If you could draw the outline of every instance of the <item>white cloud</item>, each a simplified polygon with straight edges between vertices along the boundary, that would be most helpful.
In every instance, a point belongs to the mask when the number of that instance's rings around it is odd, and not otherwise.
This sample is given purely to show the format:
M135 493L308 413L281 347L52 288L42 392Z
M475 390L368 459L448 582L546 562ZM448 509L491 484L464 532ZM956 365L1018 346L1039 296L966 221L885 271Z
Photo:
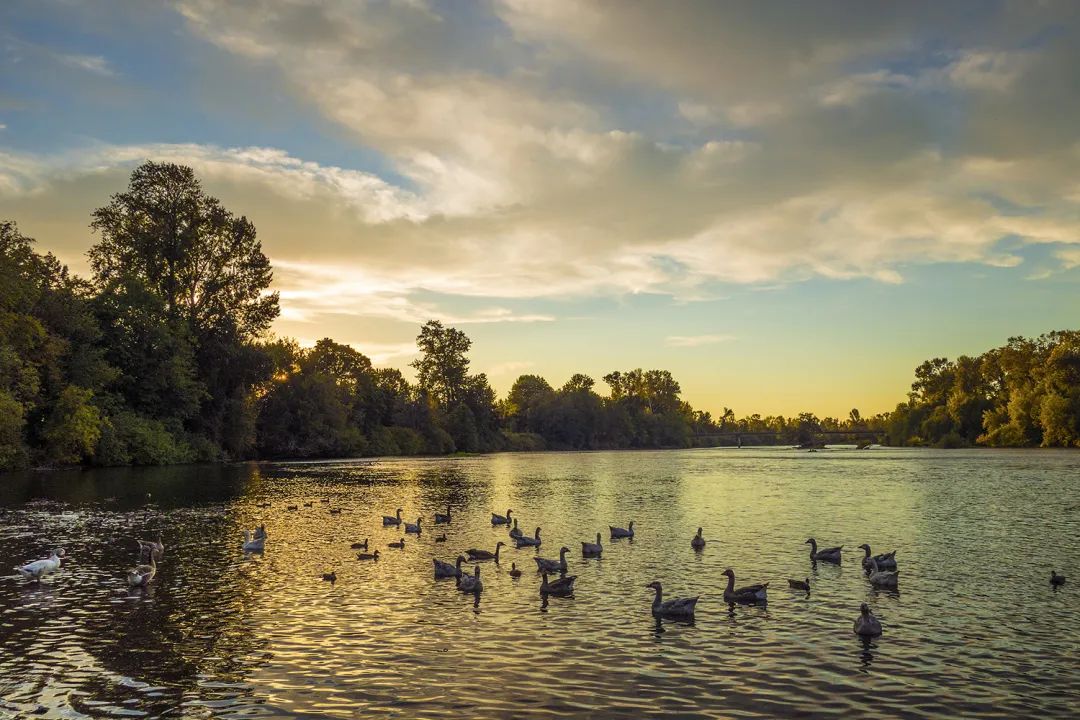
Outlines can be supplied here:
M735 339L733 335L715 334L703 334L705 335L685 336L678 335L668 336L665 340L665 344L670 347L693 348L731 341Z
M112 77L116 74L104 56L96 55L68 54L57 54L57 59L64 64L69 66L106 77Z

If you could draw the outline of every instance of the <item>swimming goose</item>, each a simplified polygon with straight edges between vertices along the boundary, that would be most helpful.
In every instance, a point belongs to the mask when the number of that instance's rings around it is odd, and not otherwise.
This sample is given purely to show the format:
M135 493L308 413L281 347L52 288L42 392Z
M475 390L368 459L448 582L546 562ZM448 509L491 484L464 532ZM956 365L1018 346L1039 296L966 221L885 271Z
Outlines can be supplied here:
M871 558L871 568L868 575L868 580L875 588L895 589L898 585L898 579L899 571L885 571L880 569L875 558Z
M457 589L463 592L481 593L484 588L480 579L480 567L475 565L474 575L470 575L464 574L457 579Z
M702 536L703 528L699 527L696 535L692 538L691 545L693 549L698 550L702 550L705 546L706 542Z
M521 577L522 571L516 568L516 563L512 562L512 566L509 574L511 577L516 579Z
M405 538L401 538L400 542L392 542L388 544L388 547L396 549L405 549Z
M475 549L467 549L466 554L471 561L489 560L493 560L498 564L500 548L506 544L500 541L496 544L494 553L485 550Z
M445 515L436 512L434 516L434 524L445 524L450 523L451 519L451 511L450 506L448 503Z
M371 560L372 561L378 561L380 554L379 550L375 549L374 553L357 553L357 559L363 561Z
M65 554L64 549L54 549L48 558L31 562L21 567L14 568L24 579L36 581L49 574L59 569L61 565L61 559Z
M396 516L383 516L382 521L383 526L401 526L401 521L402 509L398 508L396 511Z
M145 587L156 575L156 562L151 552L149 564L138 565L128 570L127 576L127 580L130 587Z
M882 627L880 622L875 616L871 614L868 606L865 602L861 604L860 615L854 622L854 633L864 637L874 637L882 634Z
M434 569L434 575L435 579L452 578L456 578L461 577L461 566L465 559L464 557L459 555L456 560L455 564L446 563L437 559L433 559Z
M342 513L342 509L340 508L330 508L328 513L332 514L337 515Z
M265 547L265 538L254 539L251 532L245 529L244 534L244 542L241 549L245 552L262 552Z
M161 541L161 534L159 532L156 541L140 540L136 540L139 546L140 556L144 553L149 555L153 555L155 560L161 560L164 551L164 547Z
M271 502L265 502L263 503L259 503L258 502L257 507L261 509L267 509L271 507Z
M518 528L518 522L515 517L513 520L513 527L509 531L509 536L515 540L523 536L523 532Z
M446 542L447 538L446 534L444 533L434 538L434 542L438 543L445 542Z
M841 563L841 551L843 546L822 549L818 551L816 539L810 537L805 544L811 544L810 556L811 560L839 564Z
M868 571L871 569L872 561L876 561L879 569L884 570L894 570L898 567L895 559L896 551L877 555L871 557L871 547L867 544L863 544L858 547L865 550L865 555L862 561L863 568Z
M422 517L418 517L415 524L405 523L405 534L415 534L419 535L421 532L421 525Z
M626 529L609 525L610 535L611 539L632 538L634 537L634 521L630 520Z
M303 503L304 508L313 508L313 501L308 501Z
M542 542L540 536L541 528L537 527L535 531L535 536L533 537L523 536L516 539L516 544L518 548L527 547L540 547Z
M1063 575L1058 575L1053 569L1051 572L1051 577L1050 581L1052 586L1060 586L1066 583L1066 577Z
M510 524L510 519L512 511L508 509L506 515L504 516L492 513L491 518L491 525L506 525Z
M289 511L296 511L298 510L298 506L296 505L288 505L286 509Z
M809 577L804 580L789 579L788 582L790 588L802 591L809 595L810 593L810 588Z
M326 504L330 503L330 499L325 497L320 499L320 502Z
M651 607L651 611L654 617L681 620L693 620L698 597L688 598L675 598L667 601L663 600L662 586L660 582L653 582L645 586L655 591L655 596Z
M563 547L559 549L560 555L559 560L555 560L538 557L534 558L537 564L538 571L545 572L558 572L563 573L567 572L566 554L569 552L569 548Z
M562 577L551 582L548 581L548 575L545 571L542 575L542 583L539 590L539 595L550 595L560 597L566 597L572 595L573 591L573 586L577 576L570 576Z
M768 583L748 586L736 589L734 586L735 580L735 574L730 568L725 570L722 574L728 577L727 587L723 594L724 599L729 603L754 603L762 601L767 601L767 591Z
M336 575L336 571L332 571L329 573L324 573L321 580L330 582L332 584L336 583L337 576Z
M587 557L597 558L601 557L603 549L601 543L601 534L597 533L595 544L583 542L581 544L583 557Z
M350 545L350 549L361 549L366 551L368 548L368 540L367 538L362 542L355 542Z

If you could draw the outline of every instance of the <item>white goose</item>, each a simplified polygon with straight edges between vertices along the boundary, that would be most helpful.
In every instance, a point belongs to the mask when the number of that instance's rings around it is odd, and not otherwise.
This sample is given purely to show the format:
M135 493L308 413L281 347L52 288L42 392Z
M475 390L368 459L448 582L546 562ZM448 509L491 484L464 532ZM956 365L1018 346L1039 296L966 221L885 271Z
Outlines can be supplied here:
M583 557L599 558L602 554L603 548L601 544L601 534L597 532L596 543L591 543L581 542Z
M136 540L139 546L140 554L145 553L153 556L155 560L161 560L164 552L164 546L161 539L161 534L158 532L156 541L140 540ZM258 535L258 529L255 534Z
M265 547L266 538L253 538L251 532L245 529L244 534L244 542L242 546L243 552L263 552Z
M39 580L46 575L54 572L60 568L61 564L61 559L65 554L64 549L54 549L48 558L31 562L21 567L14 568L20 575L24 579L35 581Z
M156 575L156 563L153 553L150 553L150 563L138 565L128 570L127 575L127 581L130 587L146 587L149 583Z

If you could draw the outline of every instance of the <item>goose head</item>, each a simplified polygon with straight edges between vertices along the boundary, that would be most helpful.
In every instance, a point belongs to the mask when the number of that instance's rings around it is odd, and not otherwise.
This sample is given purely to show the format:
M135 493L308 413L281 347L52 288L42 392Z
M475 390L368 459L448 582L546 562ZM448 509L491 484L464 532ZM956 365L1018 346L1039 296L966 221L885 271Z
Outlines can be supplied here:
M465 556L459 555L456 560L456 563L459 565L465 562L466 560Z
M630 520L628 524L628 529L632 531L634 526L634 521L632 520Z
M808 538L810 539L806 540L804 544L808 544L812 546L813 549L816 549L816 544L817 546L816 540L813 538Z
M506 515L507 520L510 520L512 511L511 509L508 509Z
M538 527L535 530L535 538L539 539L540 537L541 529L542 528Z
M560 557L571 551L568 548L564 546L560 548Z
M701 527L700 526L697 530L697 536L700 537L702 536L703 532L703 528Z
M601 533L598 532L596 538L596 544L599 545L601 544Z
M373 553L373 559L377 560L380 556L380 552L377 548Z
M733 571L729 568L724 570L722 574L725 576L729 577L730 579L734 579L734 575Z
M396 515L399 519L403 512L403 511L400 507L396 511Z
M859 548L864 550L867 557L868 556L869 556L871 552L871 547L867 544L865 543L858 546Z
M662 587L660 582L654 581L645 586L646 588L655 590L656 591L660 591Z
M862 616L868 616L870 612L869 607L867 603L863 602L860 607L860 611Z
M498 541L496 545L496 549L497 549L506 545L505 544L503 541Z

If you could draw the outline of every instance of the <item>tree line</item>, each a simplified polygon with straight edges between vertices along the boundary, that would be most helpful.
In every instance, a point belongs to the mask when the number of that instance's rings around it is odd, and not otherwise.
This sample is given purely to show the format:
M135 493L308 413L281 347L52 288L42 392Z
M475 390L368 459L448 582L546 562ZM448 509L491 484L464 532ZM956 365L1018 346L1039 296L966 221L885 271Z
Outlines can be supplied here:
M420 328L414 383L395 368L376 368L363 353L327 338L308 348L268 334L279 311L278 295L271 291L272 271L251 223L205 193L191 167L149 161L133 171L128 187L92 213L91 227L98 239L89 251L91 277L76 278L51 253L39 254L13 221L0 222L0 471L36 465L94 464L99 465L154 464L258 458L310 458L361 455L403 455L510 450L686 447L698 444L731 444L731 433L758 434L758 442L805 442L819 432L878 431L896 445L1075 445L1080 437L1080 346L1075 332L1052 333L1031 341L1019 338L978 358L934 359L918 367L911 395L895 411L865 419L854 409L846 419L749 415L739 420L727 407L717 418L682 401L680 384L666 370L613 371L602 378L610 392L599 395L592 377L577 373L557 389L536 374L519 376L507 396L499 400L484 374L470 371L470 340L462 331L433 320Z

